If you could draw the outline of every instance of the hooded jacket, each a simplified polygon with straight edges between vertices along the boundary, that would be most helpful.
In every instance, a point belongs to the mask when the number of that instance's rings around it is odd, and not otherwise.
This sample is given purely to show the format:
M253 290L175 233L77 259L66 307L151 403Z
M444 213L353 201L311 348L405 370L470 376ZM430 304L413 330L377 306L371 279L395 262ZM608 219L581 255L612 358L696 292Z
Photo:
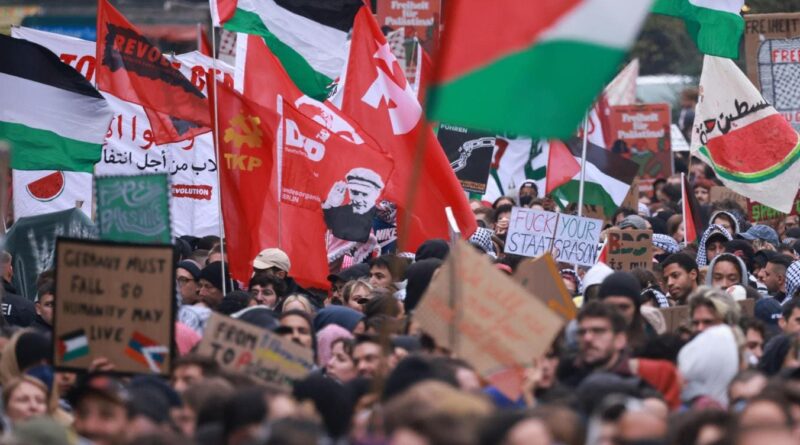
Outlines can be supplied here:
M705 280L706 285L712 286L713 276L713 271L714 267L720 258L724 258L735 259L736 264L738 264L740 275L740 284L745 287L749 286L748 280L749 274L746 266L743 260L739 257L730 253L722 253L713 259L709 265Z
M707 251L706 246L710 237L716 234L722 234L729 242L733 239L731 234L723 227L719 225L710 225L703 234L698 247L698 251L696 259L698 266L704 266L708 265L707 256Z
M729 401L727 390L730 382L738 372L739 366L739 354L735 336L729 325L719 325L707 329L698 335L681 349L678 356L678 364L679 370L685 381L681 395L681 399L688 404L700 396L707 396L720 403L723 407L727 407Z
M730 211L720 210L721 211L716 211L712 213L708 221L709 225L713 225L713 222L717 216L723 215L726 216L732 220L734 233L739 233L743 230L740 224L740 221L736 214Z

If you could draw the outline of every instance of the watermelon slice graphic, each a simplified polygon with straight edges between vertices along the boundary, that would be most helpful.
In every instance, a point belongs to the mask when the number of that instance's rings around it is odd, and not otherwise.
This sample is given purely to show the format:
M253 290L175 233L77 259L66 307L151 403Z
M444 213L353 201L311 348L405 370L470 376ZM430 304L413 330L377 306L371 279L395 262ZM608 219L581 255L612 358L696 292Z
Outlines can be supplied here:
M32 198L44 202L51 201L59 196L63 191L65 187L65 175L60 171L56 171L32 182L27 185L26 189Z

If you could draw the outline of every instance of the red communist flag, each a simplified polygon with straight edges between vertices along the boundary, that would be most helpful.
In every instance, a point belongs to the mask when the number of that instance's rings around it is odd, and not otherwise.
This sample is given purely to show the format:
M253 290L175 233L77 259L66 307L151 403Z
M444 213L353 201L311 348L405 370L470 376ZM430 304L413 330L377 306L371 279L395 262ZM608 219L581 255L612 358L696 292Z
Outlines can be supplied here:
M328 264L325 235L328 229L339 238L362 242L369 236L376 204L392 175L393 163L389 156L374 146L355 143L332 132L282 97L278 97L273 107L258 104L217 83L220 131L217 136L220 152L221 191L226 240L229 246L231 271L236 279L245 280L250 277L251 261L262 248L278 246L294 259L291 274L301 284L317 287L327 287Z
M398 225L402 230L404 218L410 217L407 232L399 234L406 237L404 249L413 251L424 241L431 238L448 238L450 233L444 208L451 206L462 234L469 238L477 226L464 192L435 136L425 120L420 103L368 8L364 7L356 16L347 71L339 93L342 111L357 123L393 157L395 164L395 174L386 187L386 199L398 203ZM422 150L421 172L417 183L412 186L415 152L419 143ZM408 207L412 199L415 204L412 210ZM410 190L416 190L415 196L411 195Z
M141 105L145 108L153 130L155 142L160 144L182 140L210 130L209 108L205 96L164 57L160 50L147 39L112 6L105 0L98 0L96 59L96 76L98 89L108 92L121 99Z

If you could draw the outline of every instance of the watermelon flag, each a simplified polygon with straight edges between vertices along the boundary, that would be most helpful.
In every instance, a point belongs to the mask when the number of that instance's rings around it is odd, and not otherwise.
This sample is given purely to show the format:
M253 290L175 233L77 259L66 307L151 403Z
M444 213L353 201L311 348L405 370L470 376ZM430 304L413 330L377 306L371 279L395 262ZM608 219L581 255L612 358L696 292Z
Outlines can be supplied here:
M154 141L159 144L183 140L209 131L210 123L208 105L204 95L170 63L168 59L112 6L105 0L98 0L96 61L96 79L99 90L108 92L121 99L141 105L145 108L153 130Z
M708 221L703 216L700 205L695 196L686 176L682 172L682 209L684 228L684 241L687 245L699 239L701 234L705 232Z
M732 60L706 55L700 81L700 96L696 111L692 134L691 149L693 153L713 168L717 176L727 187L744 196L786 213L790 211L800 183L800 165L797 161L800 156L799 136L792 127L762 96Z
M611 215L622 204L638 171L638 166L635 162L590 143L587 146L586 168L584 192L584 204L602 206L606 215ZM568 182L553 191L553 197L576 204L579 200L580 169ZM567 148L572 155L576 162L580 164L582 149L582 140L578 138L573 138L565 143L560 141L550 141L552 152L554 144L559 149ZM548 166L548 180L550 175Z
M652 12L682 18L685 22L687 30L701 52L711 55L729 58L738 58L740 42L745 28L745 23L740 13L746 0L656 0Z
M429 94L428 111L433 119L472 128L499 132L507 132L545 138L569 138L574 134L579 122L605 84L613 77L651 7L652 0L627 1L621 0L567 0L542 2L513 0L497 0L489 4L482 0L446 1L444 16L447 22Z
M449 238L449 228L445 212L445 207L451 207L463 236L470 237L477 226L464 192L452 169L445 153L423 116L423 110L371 12L364 6L356 16L350 53L344 78L340 82L338 94L333 102L341 105L341 110L367 131L394 160L396 171L386 188L386 199L397 204L401 231L399 235L406 243L401 247L412 252L423 242L432 238ZM421 170L417 184L413 185L416 153L422 149Z
M305 94L318 100L324 100L328 95L331 84L339 76L347 58L347 40L355 15L363 4L361 0L209 0L213 25L223 27L227 30L261 36L297 85Z
M55 54L38 44L0 35L0 104L0 138L8 141L11 146L11 167L18 170L60 170L91 173L96 163L100 160L106 132L112 117L112 111L106 100L79 72L65 64Z

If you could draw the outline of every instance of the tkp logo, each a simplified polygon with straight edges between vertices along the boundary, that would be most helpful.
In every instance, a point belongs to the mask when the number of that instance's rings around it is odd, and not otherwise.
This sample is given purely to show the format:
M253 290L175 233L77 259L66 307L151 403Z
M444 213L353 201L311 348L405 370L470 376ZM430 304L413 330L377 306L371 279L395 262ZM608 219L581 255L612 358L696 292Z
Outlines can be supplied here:
M402 72L394 70L397 61L391 53L388 44L380 45L373 57L384 61L387 67L393 74L389 74L380 67L376 67L377 77L362 98L363 102L377 110L383 101L386 105L392 126L393 134L398 135L406 134L416 127L422 115L422 109L413 90L403 76ZM396 81L397 77L403 85L399 85Z

